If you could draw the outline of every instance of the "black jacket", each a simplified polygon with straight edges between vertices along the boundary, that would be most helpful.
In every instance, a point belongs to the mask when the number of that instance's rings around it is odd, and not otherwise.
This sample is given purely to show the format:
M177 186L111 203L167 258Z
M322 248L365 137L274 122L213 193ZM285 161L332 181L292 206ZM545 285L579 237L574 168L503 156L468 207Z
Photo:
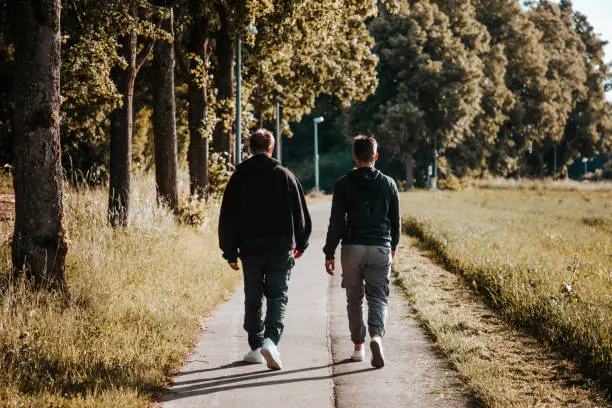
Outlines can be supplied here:
M352 244L380 246L386 246L395 251L400 239L400 230L399 197L397 187L393 180L376 169L368 167L356 169L338 180L334 190L331 214L324 253L327 259L334 259L335 251L341 239L343 245Z
M266 155L260 154L251 157L239 165L229 181L224 194L219 223L219 242L224 258L231 262L235 262L238 256L267 252L297 250L302 252L306 250L311 232L311 220L306 204L302 187L294 175L287 169L281 166L278 161Z

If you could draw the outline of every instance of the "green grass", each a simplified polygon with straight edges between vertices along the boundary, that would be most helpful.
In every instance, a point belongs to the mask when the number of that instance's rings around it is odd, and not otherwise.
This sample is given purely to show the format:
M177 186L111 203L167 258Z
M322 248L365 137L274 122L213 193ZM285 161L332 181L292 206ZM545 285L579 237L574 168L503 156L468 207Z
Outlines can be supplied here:
M461 274L502 311L508 320L539 335L580 363L586 373L600 380L605 388L612 390L612 235L609 228L612 216L612 192L580 192L471 190L451 193L435 193L419 192L402 194L402 202L405 225L409 233L418 237L432 249L438 259L450 270Z
M67 261L68 277L71 299L68 307L48 293L32 292L21 282L7 282L10 270L9 224L3 224L0 232L3 243L0 250L0 308L0 406L98 406L117 407L148 406L155 394L168 384L169 378L193 344L203 316L209 313L234 287L240 275L228 269L217 250L216 229L217 209L212 205L204 210L203 224L197 228L177 225L169 212L156 206L154 185L151 177L139 177L133 190L132 227L126 230L114 230L108 227L105 216L107 191L95 190L69 193L66 200L67 228L71 243Z

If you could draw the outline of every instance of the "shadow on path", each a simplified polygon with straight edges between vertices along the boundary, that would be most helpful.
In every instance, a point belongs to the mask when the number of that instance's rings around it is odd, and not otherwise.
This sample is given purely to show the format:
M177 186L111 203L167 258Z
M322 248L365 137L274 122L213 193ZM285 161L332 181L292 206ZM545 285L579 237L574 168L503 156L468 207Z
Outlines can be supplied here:
M206 369L186 371L181 371L176 373L177 376L184 376L192 374L216 371L232 368L247 366L251 365L243 361L235 361L235 362L217 367ZM207 363L206 361L198 360L193 360L192 362L196 361L198 362Z
M169 401L189 397L233 390L303 382L311 381L328 380L333 378L372 371L377 369L371 367L331 374L327 375L307 376L295 378L281 379L274 379L276 378L294 374L324 369L344 364L351 363L351 360L344 360L337 363L292 370L283 370L279 371L263 370L209 378L204 378L185 381L176 381L173 385L181 388L171 390L164 398L165 401ZM207 370L198 370L194 372L213 371L228 368L250 365L242 362L235 362L230 364ZM247 381L263 380L250 383L243 383Z

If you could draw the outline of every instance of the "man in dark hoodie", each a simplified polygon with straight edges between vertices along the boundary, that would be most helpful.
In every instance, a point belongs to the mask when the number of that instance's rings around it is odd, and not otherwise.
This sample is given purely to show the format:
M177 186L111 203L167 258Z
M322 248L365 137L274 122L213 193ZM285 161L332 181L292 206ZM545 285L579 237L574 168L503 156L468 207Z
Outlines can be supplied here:
M274 150L274 138L268 130L260 129L250 136L251 157L239 165L229 181L224 194L219 223L219 242L224 257L234 270L239 270L238 257L242 262L244 278L245 306L244 328L247 332L251 351L245 355L244 360L251 363L263 363L265 359L269 368L278 370L283 368L277 346L284 328L283 321L288 299L287 295L290 272L294 265L294 259L301 257L307 247L311 231L311 221L301 185L294 175L271 156ZM262 320L262 303L264 295L267 300L266 320Z
M351 359L355 361L362 361L365 357L364 345L366 334L366 327L363 317L363 298L365 293L368 304L367 328L371 338L370 346L372 355L371 362L374 367L382 368L385 362L382 344L388 307L389 279L391 265L400 236L400 226L399 199L397 187L393 180L373 167L378 157L376 140L370 136L359 136L354 139L353 147L354 157L357 168L337 181L334 191L331 214L324 252L326 256L326 270L331 276L335 272L335 250L342 239L341 261L343 274L342 285L346 290L349 325L352 340L355 346Z

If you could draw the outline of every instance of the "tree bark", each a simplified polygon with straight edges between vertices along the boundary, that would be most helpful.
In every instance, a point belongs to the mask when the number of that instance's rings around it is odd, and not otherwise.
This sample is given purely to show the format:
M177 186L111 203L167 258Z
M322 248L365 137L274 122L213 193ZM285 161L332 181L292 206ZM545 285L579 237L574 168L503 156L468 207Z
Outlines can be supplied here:
M216 88L218 92L217 96L220 108L219 117L220 121L216 124L213 135L214 150L219 153L227 152L232 162L235 154L235 147L233 142L232 131L234 122L233 107L232 102L235 95L235 44L230 34L230 24L229 17L226 10L221 6L219 12L221 22L221 26L215 37L216 68L214 78Z
M176 213L179 208L178 183L178 158L177 143L174 69L175 65L174 48L174 42L161 39L156 41L153 57L153 103L154 107L152 120L153 124L155 155L156 181L158 200L166 204ZM171 8L169 19L164 22L164 29L171 34L174 40L173 19L173 13Z
M190 194L204 199L207 195L209 186L208 164L209 158L209 139L204 130L204 121L206 117L206 111L208 102L206 85L192 73L190 72L188 86L188 98L189 104L188 115L190 139L187 154L190 178ZM198 56L206 67L208 57L208 41L206 38L204 23L200 21L194 30L189 45L189 52ZM191 72L194 72L196 67L192 67Z
M132 151L133 103L134 86L137 70L137 34L133 31L125 37L122 43L123 54L128 64L124 70L116 66L113 70L112 75L119 92L123 95L123 105L112 112L110 116L111 123L110 128L111 137L110 144L110 182L108 215L110 224L114 227L127 227L130 195Z
M15 205L16 213L12 251L12 260L16 275L22 275L35 283L35 287L66 291L65 260L68 249L63 222L63 171L61 165L60 126L60 85L61 45L60 22L61 0L16 0L9 3L10 20L15 42L16 75L14 90L14 123L13 133Z
M410 153L405 155L404 161L406 176L406 189L410 190L413 189L414 185L414 161L412 153Z

